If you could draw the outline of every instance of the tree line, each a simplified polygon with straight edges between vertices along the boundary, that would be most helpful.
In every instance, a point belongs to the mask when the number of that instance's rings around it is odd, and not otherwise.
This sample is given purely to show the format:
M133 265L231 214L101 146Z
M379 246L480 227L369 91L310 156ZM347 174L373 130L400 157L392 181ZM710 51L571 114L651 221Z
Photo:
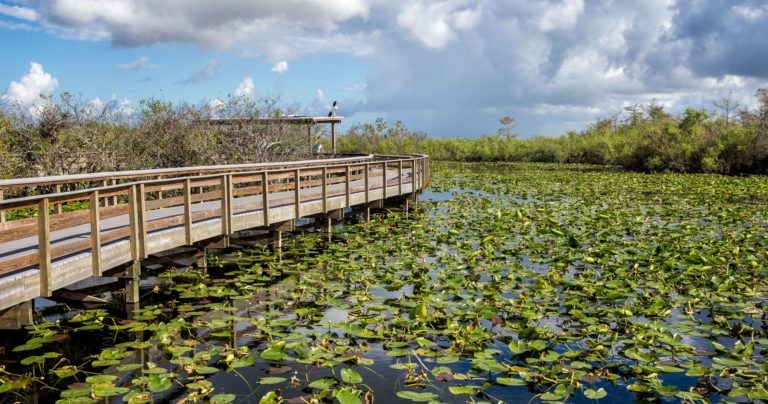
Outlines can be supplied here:
M339 142L339 150L344 152L361 151L392 154L425 153L438 160L468 161L550 162L613 165L636 171L738 174L768 173L768 89L761 89L756 92L757 109L743 109L729 96L716 103L717 113L697 108L688 108L679 115L670 114L659 104L629 106L624 113L598 120L580 133L572 131L559 137L536 137L529 139L519 139L511 134L511 117L500 118L501 127L498 134L482 136L476 139L427 137L424 133L409 131L400 121L392 124L381 119L352 126Z
M289 160L308 157L306 128L294 125L267 123L257 118L282 116L286 112L278 106L276 100L229 97L226 101L191 103L173 103L156 99L143 100L132 113L116 110L113 106L85 102L67 92L54 100L49 98L34 115L21 108L6 107L0 110L0 178L11 178L126 170ZM598 120L581 132L572 131L559 137L516 138L513 131L514 118L501 117L499 133L474 139L430 137L423 133L410 130L401 122L390 123L380 118L372 122L352 125L338 140L339 152L363 152L387 154L425 153L437 160L470 161L555 162L612 165L643 172L698 172L732 174L768 173L768 88L756 92L757 108L743 109L729 96L716 103L717 113L690 107L680 114L672 115L656 104L630 106L621 114ZM240 125L211 125L213 118L251 121Z
M231 97L224 101L204 102L197 104L168 102L156 99L142 100L134 111L120 110L113 105L87 102L67 92L55 99L50 98L32 113L18 106L6 106L0 112L0 178L13 178L172 167L245 163L288 160L307 157L309 153L306 128L294 125L266 122L258 118L281 116L284 112L275 100ZM231 125L211 124L213 118L235 120L244 124Z

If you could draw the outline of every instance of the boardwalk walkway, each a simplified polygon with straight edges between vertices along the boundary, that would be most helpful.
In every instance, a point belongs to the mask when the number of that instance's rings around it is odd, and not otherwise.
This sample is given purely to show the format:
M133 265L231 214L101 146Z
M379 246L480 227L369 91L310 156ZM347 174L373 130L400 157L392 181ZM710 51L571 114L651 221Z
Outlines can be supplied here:
M322 216L356 206L367 206L394 197L413 196L427 185L428 156L366 156L274 164L184 168L123 173L108 173L71 177L55 177L0 181L0 191L5 191L6 199L0 201L0 212L17 212L21 209L36 210L35 217L0 222L0 310L26 302L92 276L99 276L116 268L141 268L136 265L147 256L181 246L192 245L228 236L241 230L274 227L303 217ZM52 189L53 193L21 198L9 198L10 193L26 190Z

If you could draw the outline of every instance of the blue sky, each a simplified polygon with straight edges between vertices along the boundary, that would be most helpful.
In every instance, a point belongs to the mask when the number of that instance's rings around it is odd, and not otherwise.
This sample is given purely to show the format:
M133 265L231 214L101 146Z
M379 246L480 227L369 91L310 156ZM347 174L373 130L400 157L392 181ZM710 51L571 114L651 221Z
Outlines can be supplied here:
M438 136L476 136L497 130L499 116L513 115L520 136L558 135L570 130L582 130L596 119L620 113L626 105L659 103L675 114L690 105L716 111L713 103L730 93L743 109L753 107L755 90L768 86L768 4L761 0L513 0L334 0L239 1L235 0L0 0L0 47L3 51L0 78L3 107L14 105L33 110L40 101L39 94L68 91L84 98L131 108L144 98L194 102L222 99L233 93L255 97L278 97L284 106L309 114L324 114L332 101L337 99L348 124L381 116L390 121L401 120L410 128Z

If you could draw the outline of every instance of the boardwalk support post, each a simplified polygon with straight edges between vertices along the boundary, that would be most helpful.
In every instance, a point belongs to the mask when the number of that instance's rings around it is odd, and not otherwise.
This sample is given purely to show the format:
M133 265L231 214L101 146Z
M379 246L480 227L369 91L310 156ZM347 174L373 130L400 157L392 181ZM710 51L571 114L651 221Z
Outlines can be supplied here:
M29 325L33 323L33 301L27 301L13 306L7 309L0 311L0 329L19 329L24 326Z
M295 220L282 221L284 222L275 223L270 225L270 231L272 238L272 243L274 251L281 251L283 245L282 240L283 232L289 232L295 230Z
M139 303L140 297L140 282L141 266L139 260L136 260L128 264L127 264L123 279L125 291L125 304L132 304Z

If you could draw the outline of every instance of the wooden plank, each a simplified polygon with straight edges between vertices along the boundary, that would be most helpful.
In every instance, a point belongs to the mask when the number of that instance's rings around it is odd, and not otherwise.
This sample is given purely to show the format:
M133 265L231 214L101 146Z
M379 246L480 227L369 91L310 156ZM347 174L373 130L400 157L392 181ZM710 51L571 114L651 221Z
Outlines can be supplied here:
M1 209L0 210L0 223L4 223L6 222L5 211ZM0 200L1 202L4 198L4 190L2 189L0 189Z
M44 297L51 297L52 290L51 267L51 240L50 225L49 202L49 198L42 198L38 205L38 235L39 267L40 291L40 295Z
M92 264L92 275L96 277L100 276L102 271L101 264L101 241L100 204L99 191L95 190L91 196L90 207L91 242Z
M402 193L403 175L402 176L403 170L403 160L399 160L398 165L398 196L403 194Z
M301 185L301 169L294 169L294 186L295 192L294 190L295 210L295 218L297 219L301 217L301 199L300 195Z
M266 171L262 173L262 192L261 190L262 198L263 220L263 225L269 225L269 191L268 174Z
M191 182L189 178L184 180L183 191L184 195L184 212L185 234L186 245L193 245L192 223L192 213L191 202L192 204L191 195Z

